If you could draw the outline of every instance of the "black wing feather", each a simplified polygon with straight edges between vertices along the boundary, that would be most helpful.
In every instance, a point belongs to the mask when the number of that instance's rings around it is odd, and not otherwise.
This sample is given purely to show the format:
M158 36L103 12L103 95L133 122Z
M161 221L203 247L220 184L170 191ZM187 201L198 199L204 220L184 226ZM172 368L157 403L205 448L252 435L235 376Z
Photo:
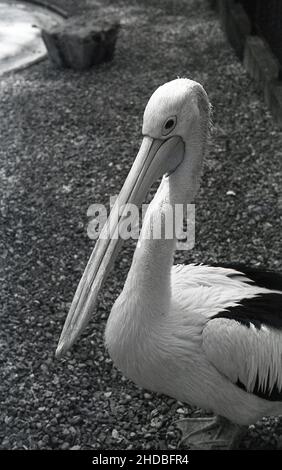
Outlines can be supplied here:
M259 330L263 325L282 331L282 274L277 272L260 268L252 268L239 263L237 264L218 264L213 266L221 267L235 270L243 274L255 284L260 287L272 290L281 291L281 293L272 293L262 294L250 299L242 299L239 305L228 308L225 312L220 312L211 318L225 318L236 321L249 328L252 323ZM271 401L282 401L282 391L276 382L270 391L268 384L263 391L259 384L259 378L257 377L253 392L248 392L244 384L238 379L236 385L247 392L255 395L263 399Z
M229 269L233 269L243 274L252 281L258 286L273 290L282 290L282 273L267 269L258 267L259 268L250 267L243 264L238 263L224 264L213 264L210 266L226 268Z
M233 307L230 307L225 310L218 313L210 318L225 318L236 321L248 327L252 324L259 330L263 325L277 329L282 330L282 291L281 294L277 293L261 294L249 299L242 299L239 304Z
M259 331L264 325L282 332L282 274L268 269L250 267L239 263L209 264L209 266L231 269L238 271L233 274L228 274L229 277L235 276L237 277L242 275L250 280L249 283L267 289L281 292L273 292L260 294L252 298L242 299L238 305L231 307L212 316L211 319L224 318L241 323L245 327L249 328L253 324ZM258 376L253 390L249 392L244 384L239 380L234 384L247 392L269 401L282 401L282 390L278 387L278 383L272 384L272 388L268 383L263 390L259 384ZM189 264L187 261L183 264Z

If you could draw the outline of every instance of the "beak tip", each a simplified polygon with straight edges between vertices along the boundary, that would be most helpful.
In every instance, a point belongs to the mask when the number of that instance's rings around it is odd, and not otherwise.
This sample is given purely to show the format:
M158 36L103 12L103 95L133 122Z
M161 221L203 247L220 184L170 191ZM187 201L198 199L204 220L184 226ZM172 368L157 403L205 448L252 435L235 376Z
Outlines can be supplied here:
M58 359L62 358L70 349L80 335L83 330L83 323L82 326L81 324L79 329L71 328L70 324L68 323L66 324L65 324L58 343L57 348L55 352L55 357Z
M61 338L59 341L55 354L56 359L61 359L64 354L70 349L71 344L68 343L68 342Z
M64 350L63 345L60 345L60 342L56 350L55 355L56 359L60 359L63 355L64 354Z

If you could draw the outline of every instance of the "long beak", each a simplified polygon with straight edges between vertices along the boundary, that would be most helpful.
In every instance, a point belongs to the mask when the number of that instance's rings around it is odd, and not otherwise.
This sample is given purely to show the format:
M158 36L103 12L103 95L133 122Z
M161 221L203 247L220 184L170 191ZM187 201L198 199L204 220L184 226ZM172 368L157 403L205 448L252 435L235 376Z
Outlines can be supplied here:
M182 139L176 136L165 140L154 139L145 136L133 165L103 229L91 255L83 275L79 283L63 328L56 352L57 358L65 353L72 345L85 328L94 310L98 295L122 244L122 240L119 236L119 225L127 211L121 209L128 203L140 205L144 199L153 182L165 173L172 173L180 164L184 157L184 144Z

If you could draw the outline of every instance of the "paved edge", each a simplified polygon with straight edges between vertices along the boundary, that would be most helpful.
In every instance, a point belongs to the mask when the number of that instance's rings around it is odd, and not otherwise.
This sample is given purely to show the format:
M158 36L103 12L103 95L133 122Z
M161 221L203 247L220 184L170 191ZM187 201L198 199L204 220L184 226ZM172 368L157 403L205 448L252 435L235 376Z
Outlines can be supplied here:
M58 14L65 18L68 18L70 15L67 11L58 6L57 6L54 4L49 4L51 3L47 0L22 0L24 4L25 3L29 3L37 5L45 8L51 10L49 11L53 11Z
M56 6L57 5L50 5L49 1L43 0L22 0L22 3L27 3L32 4L43 7L47 9L56 13L66 19L70 16L68 12L67 12L61 8ZM12 70L4 71L6 72L1 73L0 78L6 76L10 74L16 73L22 70L28 69L30 67L44 60L48 57L48 53L47 52L36 58L32 60L27 64L21 65L17 67L16 67Z

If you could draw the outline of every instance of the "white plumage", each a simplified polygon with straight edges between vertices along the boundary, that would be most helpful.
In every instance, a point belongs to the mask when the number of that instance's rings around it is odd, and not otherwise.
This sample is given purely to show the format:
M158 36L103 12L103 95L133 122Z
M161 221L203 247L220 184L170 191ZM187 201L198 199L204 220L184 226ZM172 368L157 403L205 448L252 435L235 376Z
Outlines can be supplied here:
M163 285L164 293L162 305L154 288L155 284L146 287L146 296L143 291L143 286L138 290L138 281L129 275L124 289L111 311L106 330L106 344L117 367L137 384L145 388L170 395L177 399L211 411L241 425L248 425L267 415L274 415L282 413L282 402L268 401L243 390L235 384L239 379L251 393L258 377L263 391L270 391L276 383L282 391L282 349L281 332L266 326L258 330L252 325L248 328L237 321L224 318L212 319L213 316L239 304L241 300L273 292L268 289L248 284L244 276L232 269L199 265L176 265L171 268L171 292ZM133 270L138 273L137 266Z
M198 83L184 79L178 79L161 86L151 97L144 113L143 130L144 139L136 160L121 192L120 203L141 202L151 184L160 174L164 175L160 186L147 212L129 273L122 292L114 304L107 323L105 338L109 352L115 364L125 375L144 388L167 394L179 400L211 411L237 425L247 425L266 415L282 414L282 276L248 269L245 275L240 269L199 265L173 265L173 255L176 244L176 236L172 239L154 239L152 235L152 222L157 219L164 225L168 212L178 204L186 204L192 201L198 189L209 129L210 106L206 93ZM108 239L98 241L78 288L58 346L59 354L68 349L84 327L93 311L97 296L109 269L109 265L120 247L120 241ZM209 429L222 427L221 443L232 445L237 432L230 434L231 423L218 424L210 420ZM196 445L195 435L202 435L206 445L207 435L200 419L200 428L195 430L195 420L188 421L189 441ZM212 444L218 440L219 431L208 440ZM124 222L123 212L119 219L120 226Z

